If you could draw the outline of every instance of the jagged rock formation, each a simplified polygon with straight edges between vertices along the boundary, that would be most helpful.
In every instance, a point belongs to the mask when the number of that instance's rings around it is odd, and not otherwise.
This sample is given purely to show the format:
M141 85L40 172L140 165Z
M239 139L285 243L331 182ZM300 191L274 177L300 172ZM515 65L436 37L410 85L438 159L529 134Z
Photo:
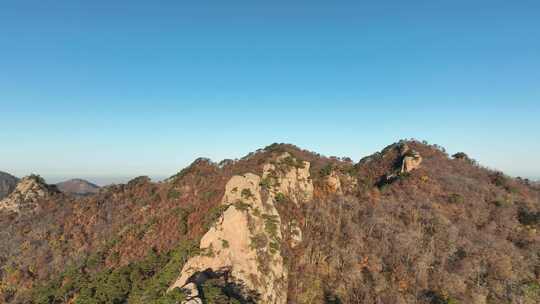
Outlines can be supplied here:
M296 204L309 201L313 198L313 184L310 175L310 163L306 161L300 161L293 157L288 153L283 153L273 162L264 165L263 172L263 186L267 187L272 196L279 196L284 195L291 199Z
M39 200L49 197L54 194L60 193L59 192L56 187L46 184L44 180L39 176L35 175L31 175L21 179L12 193L8 196L0 201L0 209L11 211L18 212L24 209L30 209L34 208Z
M207 271L228 276L230 281L244 289L246 298L250 297L254 300L261 299L261 303L284 303L284 299L276 291L283 290L285 286L278 286L278 281L286 281L286 274L282 266L283 262L279 249L281 238L279 215L271 202L263 204L260 192L260 176L248 173L243 176L235 176L227 183L225 193L222 202L225 210L221 218L203 237L200 244L203 254L189 260L184 267L180 277L172 287L182 287L188 283L202 284L204 280L204 272Z
M214 275L226 275L229 281L238 287L244 299L259 303L286 303L288 270L284 267L280 249L282 244L281 219L275 205L277 201L283 200L285 196L296 204L309 200L313 195L313 187L309 173L310 162L299 162L289 154L285 153L276 158L274 163L264 165L263 178L251 173L232 177L227 183L222 201L222 205L225 211L218 221L203 237L200 244L203 254L189 260L183 268L180 277L170 288L181 287L193 290L193 284L201 285L207 278L205 274L210 272ZM301 240L302 233L299 227L296 225L290 228L295 231L292 245L297 245ZM262 197L263 186L268 192L266 202ZM185 303L200 303L196 296Z
M85 196L94 194L99 192L100 187L94 184L83 179L71 179L66 181L58 183L56 185L60 191L64 193L73 195L78 196Z
M420 154L416 151L412 150L405 144L403 144L401 148L402 160L402 164L401 168L400 173L408 173L419 168L422 161L422 158Z
M5 197L11 193L15 188L17 183L18 183L18 178L7 173L0 171L0 199L4 198Z

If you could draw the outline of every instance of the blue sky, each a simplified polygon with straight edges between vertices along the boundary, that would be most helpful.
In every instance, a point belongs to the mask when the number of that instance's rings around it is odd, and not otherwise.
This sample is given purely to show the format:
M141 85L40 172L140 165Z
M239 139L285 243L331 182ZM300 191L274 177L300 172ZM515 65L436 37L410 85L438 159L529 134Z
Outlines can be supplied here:
M102 183L138 175L169 176L201 155L216 160L239 157L273 142L288 142L328 155L349 156L356 160L402 138L419 138L445 146L450 152L465 151L485 165L513 175L540 177L540 5L538 1L233 1L2 1L0 10L0 169L20 176L35 172L53 181L69 177L86 177Z

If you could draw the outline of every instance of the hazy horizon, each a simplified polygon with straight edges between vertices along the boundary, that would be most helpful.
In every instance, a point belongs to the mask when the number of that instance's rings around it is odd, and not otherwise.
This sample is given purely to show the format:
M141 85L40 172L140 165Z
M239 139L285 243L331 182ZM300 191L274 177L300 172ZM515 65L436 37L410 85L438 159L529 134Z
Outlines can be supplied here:
M78 173L61 174L55 173L42 173L34 171L24 172L19 172L19 175L16 171L5 170L5 168L0 168L0 171L6 172L14 175L20 178L32 174L39 174L49 183L54 184L68 180L78 178L83 179L101 186L125 183L134 178L140 176L146 176L150 177L152 181L157 182L162 181L182 170L184 168L188 166L199 157L206 157L204 156L196 156L189 162L182 166L160 174L148 174L142 171L134 174L124 174L120 171L118 174L100 175L85 174L84 172ZM501 171L509 176L527 178L536 181L540 181L540 176L538 175L517 174L505 171L495 167L484 164L480 159L476 159L481 166L494 170ZM350 157L354 162L358 162L362 158L370 155L383 149L386 146L382 146L367 154L354 157L349 155L329 154L325 154L320 151L310 150L313 152L319 153L325 156ZM219 163L221 160L228 159L239 159L256 150L257 149L238 155L231 155L216 159L210 158L213 162ZM463 150L451 150L443 146L449 155L459 152ZM474 155L468 154L474 159ZM301 146L298 148L307 149ZM431 144L438 144L436 143L428 142ZM259 147L264 149L264 146Z

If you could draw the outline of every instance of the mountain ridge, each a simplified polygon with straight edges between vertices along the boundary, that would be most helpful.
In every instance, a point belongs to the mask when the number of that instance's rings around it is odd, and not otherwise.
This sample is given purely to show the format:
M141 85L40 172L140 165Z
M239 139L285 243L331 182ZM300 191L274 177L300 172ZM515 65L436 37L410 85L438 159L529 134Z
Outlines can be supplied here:
M228 160L217 163L201 158L163 182L153 183L146 177L138 177L125 184L104 187L97 195L80 198L54 196L43 198L38 208L16 214L0 214L0 227L3 232L0 259L3 269L14 269L2 274L3 297L7 303L64 303L66 298L77 303L103 303L128 300L132 303L172 303L190 301L281 303L391 303L494 303L517 300L533 304L540 295L535 292L540 273L533 254L540 247L535 229L540 222L539 191L524 182L481 167L466 156L450 157L441 147L410 140L396 143L356 163L344 158L327 157L286 144L273 144L234 161ZM244 264L242 259L228 260L227 255L239 256L242 252L256 253L254 264ZM403 165L408 157L422 159L407 171ZM238 227L232 236L217 233L228 227ZM241 277L237 269L251 269L251 276ZM247 242L235 243L242 230ZM195 273L187 273L184 265L194 265ZM281 268L268 268L268 261L280 264ZM260 286L275 286L273 294ZM508 292L500 284L517 286ZM261 276L270 269L274 275ZM190 276L186 283L181 275Z

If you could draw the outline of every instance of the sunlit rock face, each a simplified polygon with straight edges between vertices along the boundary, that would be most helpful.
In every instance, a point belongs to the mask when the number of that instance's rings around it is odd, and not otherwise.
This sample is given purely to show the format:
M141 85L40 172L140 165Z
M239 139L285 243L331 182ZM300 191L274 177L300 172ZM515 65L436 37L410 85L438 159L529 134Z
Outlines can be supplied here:
M288 153L283 153L272 163L265 164L263 170L263 183L268 189L271 195L274 196L282 194L286 196L296 204L312 200L313 196L313 184L310 175L310 163L306 161L300 161L293 157Z
M205 279L204 272L211 272L214 276L226 275L229 282L237 286L241 290L242 297L261 303L286 303L287 272L283 267L283 259L280 252L281 241L280 218L271 198L263 203L260 192L260 177L254 174L248 173L242 176L233 176L227 184L221 205L228 206L219 220L203 237L200 244L202 254L191 259L185 264L178 279L170 288L179 287L184 288L188 283L202 284Z
M419 168L422 161L422 158L420 154L416 151L412 150L405 144L401 147L402 163L400 173L408 173Z
M179 287L188 290L193 290L194 286L199 286L210 277L222 276L238 290L242 299L259 303L286 303L287 295L288 272L284 265L280 249L282 244L281 219L275 204L285 198L289 202L295 203L306 202L313 197L313 186L309 173L309 162L299 162L287 153L278 157L275 162L264 165L263 178L251 173L231 177L226 185L221 204L225 210L219 220L203 237L200 242L201 254L188 260L181 272L180 276L170 288ZM302 231L295 225L294 246L301 242ZM189 299L187 303L198 303L201 297L197 294ZM264 202L261 194L263 187L267 194Z

